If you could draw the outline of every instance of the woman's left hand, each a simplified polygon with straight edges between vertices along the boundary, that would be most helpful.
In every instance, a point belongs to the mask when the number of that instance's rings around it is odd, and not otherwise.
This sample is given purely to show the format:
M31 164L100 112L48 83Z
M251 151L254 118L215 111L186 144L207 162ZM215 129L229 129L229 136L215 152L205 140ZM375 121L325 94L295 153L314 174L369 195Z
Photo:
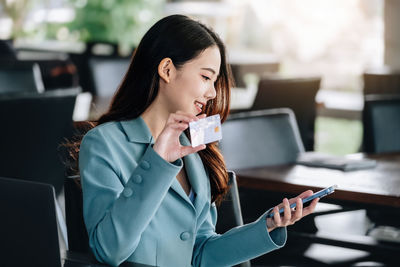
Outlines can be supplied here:
M282 203L277 206L273 208L274 216L271 218L267 218L267 226L269 233L273 230L278 227L283 227L291 225L313 212L319 200L319 198L314 199L308 207L304 208L303 207L302 199L306 198L312 195L314 191L308 190L296 197L289 200L287 198L283 199ZM290 207L291 204L296 202L296 208L292 209ZM283 215L280 215L279 210L283 207L284 209Z

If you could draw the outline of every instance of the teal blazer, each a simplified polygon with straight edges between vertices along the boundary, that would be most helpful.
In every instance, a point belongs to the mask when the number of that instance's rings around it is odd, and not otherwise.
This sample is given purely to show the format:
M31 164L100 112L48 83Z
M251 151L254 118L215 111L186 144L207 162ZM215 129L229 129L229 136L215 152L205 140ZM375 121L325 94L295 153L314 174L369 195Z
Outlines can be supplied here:
M82 140L79 157L79 165L82 183L84 218L88 233L90 246L94 254L99 261L115 266L125 261L130 261L152 265L177 267L184 266L230 266L250 259L283 246L286 241L286 228L277 228L269 234L266 227L266 212L255 222L235 228L221 235L215 233L217 214L215 204L211 202L211 193L209 179L198 153L189 155L172 163L167 162L156 153L152 147L154 140L147 126L140 116L135 120L105 123L89 131ZM175 177L184 166L192 188L196 195L194 203L192 203ZM191 145L184 132L180 138L182 145Z

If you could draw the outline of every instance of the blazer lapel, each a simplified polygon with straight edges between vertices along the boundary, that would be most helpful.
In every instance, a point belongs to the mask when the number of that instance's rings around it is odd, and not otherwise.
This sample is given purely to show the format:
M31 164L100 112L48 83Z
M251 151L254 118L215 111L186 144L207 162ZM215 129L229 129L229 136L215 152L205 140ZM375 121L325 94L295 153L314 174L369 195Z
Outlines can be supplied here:
M196 210L196 213L200 212L208 198L207 193L208 176L205 171L202 161L198 153L193 153L195 154L190 154L184 157L184 164L188 178L190 182L193 191L195 192L196 196L194 203L194 206ZM181 144L185 146L191 145L188 139L184 133L180 137Z
M187 202L194 207L188 196L185 192L177 179L175 179L172 184L171 187L177 194Z

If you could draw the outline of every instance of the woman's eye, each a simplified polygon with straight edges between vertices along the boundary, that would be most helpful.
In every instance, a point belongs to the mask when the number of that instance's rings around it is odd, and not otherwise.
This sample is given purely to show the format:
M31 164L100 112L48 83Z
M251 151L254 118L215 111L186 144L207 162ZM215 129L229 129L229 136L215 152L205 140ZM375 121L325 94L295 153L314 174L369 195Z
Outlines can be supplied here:
M210 78L206 76L202 75L203 79L208 80L210 80Z

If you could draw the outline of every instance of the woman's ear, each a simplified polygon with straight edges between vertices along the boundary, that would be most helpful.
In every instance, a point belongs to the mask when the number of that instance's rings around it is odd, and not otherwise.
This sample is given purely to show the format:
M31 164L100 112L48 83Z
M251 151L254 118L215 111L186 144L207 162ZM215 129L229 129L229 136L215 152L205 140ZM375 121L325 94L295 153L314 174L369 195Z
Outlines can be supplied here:
M172 72L173 72L175 67L174 66L171 58L165 58L159 63L158 68L158 73L162 80L164 80L164 82L169 83L171 78Z

